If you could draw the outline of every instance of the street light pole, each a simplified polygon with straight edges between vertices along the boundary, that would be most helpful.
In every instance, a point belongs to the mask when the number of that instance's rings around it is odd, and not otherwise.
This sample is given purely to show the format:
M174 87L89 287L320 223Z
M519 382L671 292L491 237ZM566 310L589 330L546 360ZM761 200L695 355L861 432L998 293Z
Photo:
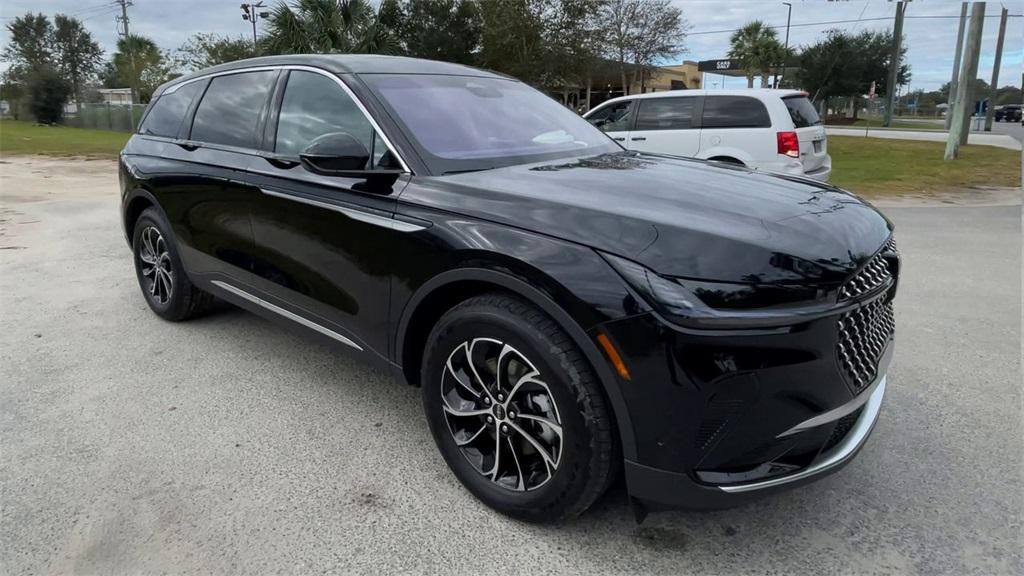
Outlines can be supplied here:
M784 58L781 77L777 72L775 82L775 89L779 88L780 80L784 77L786 66L786 60L788 56L788 44L789 40L792 6L791 2L782 2L782 4L788 6L786 31L784 49Z
M260 11L257 9L265 7L264 2L261 0L253 4L244 3L239 6L243 12L242 20L250 21L252 27L254 52L258 49L257 29L257 21L261 18L265 19L269 17L270 13L266 11Z

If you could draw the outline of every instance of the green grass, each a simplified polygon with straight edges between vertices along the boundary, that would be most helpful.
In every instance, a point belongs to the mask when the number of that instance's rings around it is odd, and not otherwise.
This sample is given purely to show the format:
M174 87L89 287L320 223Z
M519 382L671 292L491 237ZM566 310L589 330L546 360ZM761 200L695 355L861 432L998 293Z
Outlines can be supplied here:
M80 156L94 158L115 158L124 146L131 134L127 133L98 130L83 129L60 126L45 126L26 121L2 120L0 124L0 154L39 154L61 156Z
M831 183L859 194L874 196L947 192L976 186L1017 187L1021 185L1021 152L989 146L961 146L960 158L952 161L944 161L945 143L843 136L828 136L828 147L833 163Z

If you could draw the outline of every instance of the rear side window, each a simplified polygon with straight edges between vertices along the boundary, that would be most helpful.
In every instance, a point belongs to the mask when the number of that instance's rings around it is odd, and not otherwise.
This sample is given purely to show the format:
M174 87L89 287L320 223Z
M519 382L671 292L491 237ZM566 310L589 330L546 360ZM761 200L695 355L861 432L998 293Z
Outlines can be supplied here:
M702 122L703 128L754 128L771 127L770 116L762 102L754 98L743 96L706 96L703 109Z
M800 96L782 98L788 110L794 124L794 128L802 128L822 124L818 114L811 102L806 97Z
M602 108L587 118L587 121L604 132L612 132L629 130L632 118L632 112L635 107L632 99L611 104Z
M201 142L251 148L256 146L256 130L259 114L267 100L276 71L264 71L235 74L213 78L197 109L193 123L190 139Z
M139 129L141 134L169 137L177 137L184 117L192 101L205 83L201 81L196 81L182 86L170 93L166 93L158 98Z
M333 80L321 74L301 71L292 71L289 76L280 110L276 138L275 153L296 156L316 138L329 133L346 132L362 143L366 149L370 151L373 129L370 122L344 90Z
M674 130L691 128L691 124L695 98L691 97L665 98L643 99L639 100L639 107L635 130Z

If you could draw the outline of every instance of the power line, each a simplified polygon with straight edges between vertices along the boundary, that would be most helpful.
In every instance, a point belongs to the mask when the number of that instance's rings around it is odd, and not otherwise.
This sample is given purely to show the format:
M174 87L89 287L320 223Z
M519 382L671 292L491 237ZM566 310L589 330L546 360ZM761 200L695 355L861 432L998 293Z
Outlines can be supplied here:
M793 23L789 27L803 27L853 23L880 21L889 21L894 20L895 16L879 17L850 19L815 22ZM713 30L706 31L688 32L687 36L705 35L735 32L741 28ZM920 15L918 16L905 16L905 19L955 19L960 16L944 15ZM785 29L786 25L765 26L774 29ZM1009 15L1009 17L1024 17L1024 13L1015 15ZM994 18L999 17L996 15L986 15L985 18Z

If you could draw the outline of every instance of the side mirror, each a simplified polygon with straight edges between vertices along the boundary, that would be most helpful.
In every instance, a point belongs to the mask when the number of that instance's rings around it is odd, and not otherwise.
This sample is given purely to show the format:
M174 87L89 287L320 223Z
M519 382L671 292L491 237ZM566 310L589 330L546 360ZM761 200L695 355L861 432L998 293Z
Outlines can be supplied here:
M327 175L342 175L346 172L365 172L370 156L363 144L346 132L335 132L322 135L311 142L300 155L300 159L304 167L315 173Z
M368 169L371 154L366 149L361 142L346 132L335 132L322 135L311 142L300 155L300 161L307 170L322 175L364 179L366 181L354 187L377 193L390 193L392 186L404 171L399 169Z

